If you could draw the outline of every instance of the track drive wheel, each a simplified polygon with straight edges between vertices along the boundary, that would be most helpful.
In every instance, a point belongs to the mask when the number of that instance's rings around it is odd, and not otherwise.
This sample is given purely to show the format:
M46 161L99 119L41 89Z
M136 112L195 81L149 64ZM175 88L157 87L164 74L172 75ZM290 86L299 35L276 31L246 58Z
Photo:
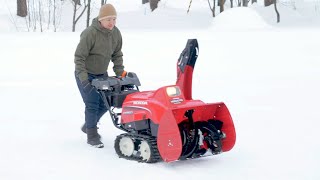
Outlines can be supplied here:
M142 159L142 161L148 162L151 158L151 150L150 146L148 142L144 140L142 140L139 146L138 152L139 152Z
M156 139L152 138L142 138L139 145L138 146L138 151L139 157L141 161L141 162L150 163L154 163L158 162L162 160L159 153L157 146L157 142Z
M129 157L133 155L135 146L132 138L125 136L117 136L117 137L115 141L115 149L117 154L121 157Z

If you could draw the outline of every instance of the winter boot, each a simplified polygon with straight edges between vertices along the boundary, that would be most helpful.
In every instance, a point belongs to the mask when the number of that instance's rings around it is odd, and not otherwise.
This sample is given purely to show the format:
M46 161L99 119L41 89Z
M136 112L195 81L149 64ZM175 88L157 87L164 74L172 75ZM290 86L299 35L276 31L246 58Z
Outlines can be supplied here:
M93 128L86 128L87 138L87 143L91 145L92 146L99 148L103 148L104 146L104 144L100 141L100 137L97 131L97 127Z
M87 133L86 128L86 124L84 123L81 128L81 131L86 134ZM99 133L98 136L99 134L99 139L101 139L101 135ZM99 129L98 126L97 129Z
M84 123L81 128L81 131L86 134L86 124Z

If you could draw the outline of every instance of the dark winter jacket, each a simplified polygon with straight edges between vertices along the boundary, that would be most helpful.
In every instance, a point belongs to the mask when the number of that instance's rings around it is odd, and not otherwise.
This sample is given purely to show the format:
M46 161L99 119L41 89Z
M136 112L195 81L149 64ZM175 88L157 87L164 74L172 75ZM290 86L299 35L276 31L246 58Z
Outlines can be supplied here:
M88 79L88 73L97 75L100 74L106 74L110 60L114 63L113 69L116 75L119 76L121 75L124 69L122 56L123 56L121 49L122 49L122 37L119 30L116 26L111 30L106 29L101 26L96 17L92 22L92 24L82 32L80 37L80 41L75 52L75 60L74 58L76 75L80 80L82 82Z

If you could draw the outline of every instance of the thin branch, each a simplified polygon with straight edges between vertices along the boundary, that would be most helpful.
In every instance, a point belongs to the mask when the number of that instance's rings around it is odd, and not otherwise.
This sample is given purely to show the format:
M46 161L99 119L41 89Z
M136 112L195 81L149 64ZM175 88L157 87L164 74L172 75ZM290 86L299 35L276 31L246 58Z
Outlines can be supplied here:
M77 18L75 21L76 24L77 22L83 14L85 11L88 5L86 5L81 13Z
M15 20L8 6L7 1L5 1L7 9L8 9L10 15L10 19L11 21L14 25L17 31L19 31Z

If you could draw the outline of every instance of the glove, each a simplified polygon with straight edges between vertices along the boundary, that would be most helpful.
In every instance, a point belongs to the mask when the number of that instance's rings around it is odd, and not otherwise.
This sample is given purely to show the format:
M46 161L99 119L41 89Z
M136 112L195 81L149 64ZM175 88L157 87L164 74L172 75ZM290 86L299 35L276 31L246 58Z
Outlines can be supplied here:
M121 78L123 78L127 76L127 72L125 71L123 71L121 75Z
M90 80L86 80L82 82L83 91L88 94L88 93L92 92L93 89L94 91L94 88L89 81Z

